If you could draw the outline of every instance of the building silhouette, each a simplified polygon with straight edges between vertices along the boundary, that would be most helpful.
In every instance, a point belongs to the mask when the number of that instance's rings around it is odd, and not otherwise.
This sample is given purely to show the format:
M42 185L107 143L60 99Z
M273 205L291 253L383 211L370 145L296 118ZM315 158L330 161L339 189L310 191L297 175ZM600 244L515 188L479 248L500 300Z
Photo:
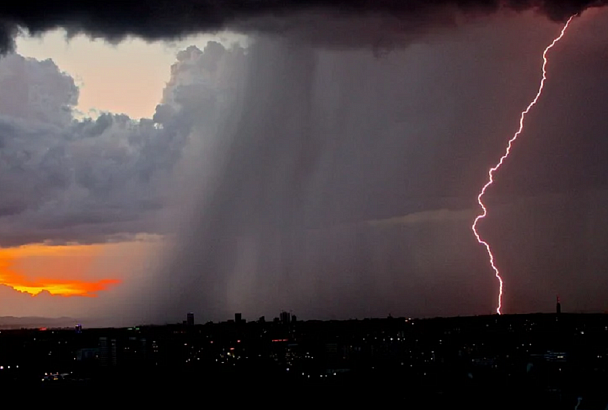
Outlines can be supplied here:
M280 321L284 324L289 324L291 320L291 314L288 312L286 312L284 311L280 313Z
M104 337L99 337L99 357L101 366L117 366L117 343L116 339L112 338Z

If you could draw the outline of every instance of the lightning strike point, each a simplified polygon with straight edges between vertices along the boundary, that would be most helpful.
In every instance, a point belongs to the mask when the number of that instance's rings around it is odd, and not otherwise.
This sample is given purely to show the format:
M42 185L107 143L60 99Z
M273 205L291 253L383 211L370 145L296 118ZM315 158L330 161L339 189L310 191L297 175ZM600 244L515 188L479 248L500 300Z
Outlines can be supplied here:
M496 164L488 172L488 181L482 188L477 198L478 203L483 211L476 217L471 228L478 242L485 247L488 255L490 264L499 283L499 291L496 311L500 316L502 313L502 301L504 280L495 264L495 260L489 244L483 240L477 230L477 225L479 221L487 216L487 210L482 200L482 198L489 186L493 184L494 180L494 174L502 165L505 159L509 156L513 144L523 131L526 117L530 110L535 106L542 94L547 77L547 72L546 70L548 62L547 54L564 36L570 24L576 15L572 15L565 24L560 33L545 49L542 55L543 60L542 69L542 77L537 94L527 107L521 114L519 124L519 128L508 142L505 152Z

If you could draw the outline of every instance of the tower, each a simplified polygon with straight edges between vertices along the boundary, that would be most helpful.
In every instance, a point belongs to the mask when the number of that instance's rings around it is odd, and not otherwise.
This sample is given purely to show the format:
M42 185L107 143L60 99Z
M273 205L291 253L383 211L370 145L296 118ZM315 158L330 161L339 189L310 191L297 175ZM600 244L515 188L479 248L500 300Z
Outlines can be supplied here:
M557 315L561 314L561 308L560 299L558 295L556 298L556 313Z
M187 325L189 326L193 326L194 324L194 314L192 312L188 312L190 313L187 313Z

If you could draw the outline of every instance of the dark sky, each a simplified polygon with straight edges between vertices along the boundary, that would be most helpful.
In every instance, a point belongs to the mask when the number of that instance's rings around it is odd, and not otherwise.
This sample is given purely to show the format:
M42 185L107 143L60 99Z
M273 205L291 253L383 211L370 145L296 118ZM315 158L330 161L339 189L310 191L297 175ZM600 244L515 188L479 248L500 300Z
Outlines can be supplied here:
M486 314L494 312L497 286L483 248L475 240L470 228L478 209L475 197L518 125L519 115L534 96L540 80L543 49L557 36L566 17L583 9L584 2L552 2L541 10L498 10L489 2L409 2L388 1L369 11L356 1L349 14L336 8L342 2L309 2L320 8L289 8L299 3L256 2L262 9L251 10L253 2L241 1L196 24L183 10L205 10L207 2L173 2L181 16L150 14L149 3L138 3L146 13L121 16L112 25L85 2L70 10L57 1L57 9L36 15L25 13L12 1L0 11L0 20L39 31L59 25L114 39L130 33L154 39L222 27L248 31L254 41L246 51L212 44L202 52L192 49L179 57L185 73L210 78L221 86L198 83L176 87L176 101L159 105L154 120L140 123L130 138L140 150L138 156L125 159L124 171L105 163L84 182L101 198L110 194L115 201L101 207L95 217L123 224L123 231L135 233L153 225L149 213L168 208L161 233L175 234L176 244L149 278L131 292L133 316L153 321L176 320L189 310L203 320L225 319L238 311L250 319L275 316L284 308L303 318L340 318L396 315L419 316ZM607 221L608 87L608 11L596 7L574 20L569 34L550 54L549 77L544 95L527 119L527 127L485 198L490 213L479 229L492 246L505 279L504 313L551 311L558 293L566 310L606 311L608 291ZM85 127L95 136L122 119L109 115L104 121L67 127L76 135ZM137 190L100 177L111 171L132 177ZM173 167L178 157L184 174L177 184L158 170ZM80 232L56 227L56 240L79 239ZM85 239L92 243L119 230L108 227ZM84 206L83 217L93 218ZM134 4L123 2L126 11Z

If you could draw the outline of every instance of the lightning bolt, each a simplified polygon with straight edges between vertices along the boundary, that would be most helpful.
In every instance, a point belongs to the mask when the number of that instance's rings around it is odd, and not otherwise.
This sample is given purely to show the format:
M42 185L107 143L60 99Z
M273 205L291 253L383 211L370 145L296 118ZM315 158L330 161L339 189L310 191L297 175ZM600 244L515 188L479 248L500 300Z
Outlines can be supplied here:
M477 230L477 225L479 221L487 216L487 210L482 200L482 198L489 186L493 184L494 180L494 174L502 165L505 160L510 154L513 144L523 131L526 117L530 110L535 106L542 94L547 77L547 72L546 70L548 62L547 54L564 36L569 26L575 15L572 15L565 24L560 33L544 51L542 56L543 60L542 69L542 79L540 83L538 91L535 97L521 114L519 124L519 128L509 141L505 152L496 165L489 169L488 174L488 181L482 188L477 198L479 204L483 212L476 217L471 228L478 242L485 247L488 255L491 266L499 283L499 289L498 302L496 311L499 315L502 314L503 278L495 264L495 260L489 244L483 240Z

